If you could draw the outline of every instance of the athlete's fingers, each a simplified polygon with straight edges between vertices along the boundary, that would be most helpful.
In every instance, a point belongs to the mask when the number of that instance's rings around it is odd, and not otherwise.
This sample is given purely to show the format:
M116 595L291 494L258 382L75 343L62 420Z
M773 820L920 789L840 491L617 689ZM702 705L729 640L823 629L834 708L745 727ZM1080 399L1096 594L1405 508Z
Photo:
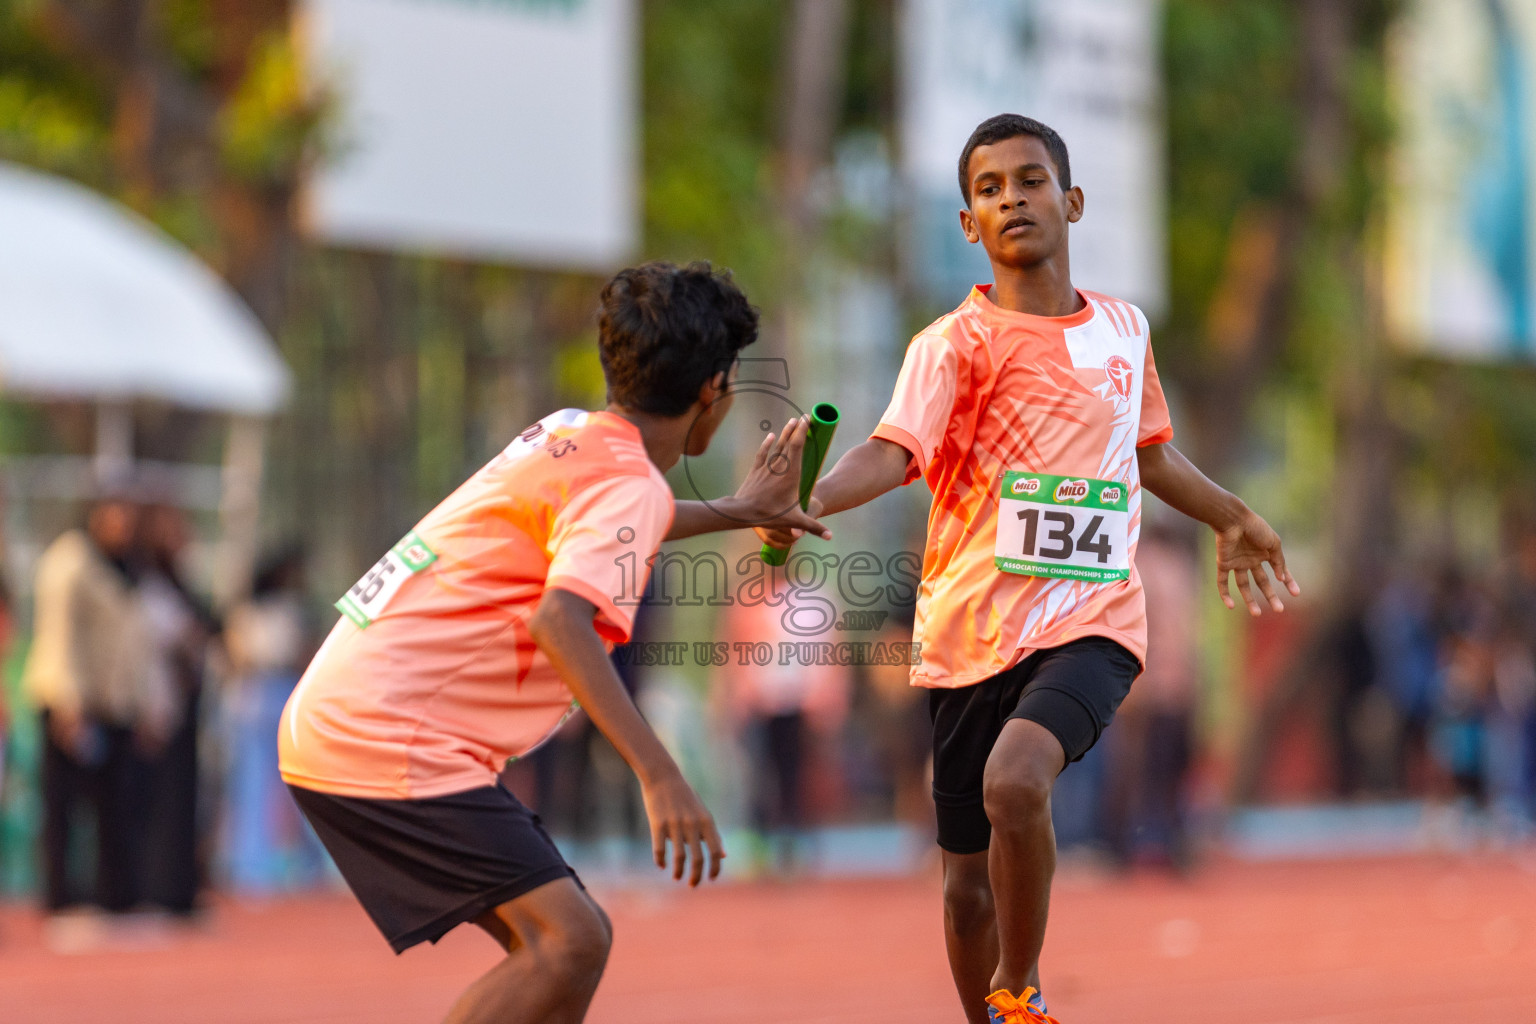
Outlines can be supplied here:
M681 880L684 874L688 849L684 836L684 830L679 822L669 822L669 832L673 847L673 865L672 876L674 880Z
M1284 584L1292 596L1299 596L1301 592L1299 585L1291 575L1286 565L1282 547L1277 543L1274 549L1270 552L1269 561L1275 573L1277 579Z
M691 869L688 883L690 887L697 887L702 880L705 864L704 854L701 845L701 828L696 824L691 822L686 825L688 846L691 863Z
M710 850L709 879L712 881L718 878L722 861L726 855L720 835L712 818L705 820L705 841Z
M759 530L759 536L768 544L773 547L784 549L792 547L798 535L793 531L775 527L775 528Z
M1235 602L1230 593L1228 579L1228 570L1218 567L1216 585L1221 600L1228 609L1235 609Z
M658 868L665 869L666 865L666 852L665 823L653 821L651 825L653 850L653 861Z
M799 418L791 418L780 432L776 449L776 454L783 454L788 456L792 453L797 437L804 436L801 430L802 422Z
M832 530L804 512L796 508L786 515L786 519L802 525L793 528L797 537L807 532L826 540L832 540Z
M1253 594L1249 571L1246 569L1240 568L1235 571L1236 584L1247 606L1249 613L1254 616L1262 615L1262 609Z
M1276 593L1262 564L1251 571L1259 588L1272 610L1278 613L1284 611L1284 605Z
M761 466L767 463L771 457L776 439L776 435L770 432L766 434L757 451L754 457L754 466Z

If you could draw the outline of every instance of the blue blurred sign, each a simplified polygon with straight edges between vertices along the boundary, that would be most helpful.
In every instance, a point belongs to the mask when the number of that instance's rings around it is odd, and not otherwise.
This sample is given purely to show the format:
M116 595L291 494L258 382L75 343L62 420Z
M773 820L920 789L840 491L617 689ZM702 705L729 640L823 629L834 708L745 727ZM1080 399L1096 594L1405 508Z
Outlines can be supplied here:
M1405 14L1393 50L1394 91L1399 129L1386 245L1385 302L1388 327L1403 345L1444 356L1486 359L1536 359L1536 261L1532 195L1536 175L1532 117L1535 110L1536 0L1413 0Z

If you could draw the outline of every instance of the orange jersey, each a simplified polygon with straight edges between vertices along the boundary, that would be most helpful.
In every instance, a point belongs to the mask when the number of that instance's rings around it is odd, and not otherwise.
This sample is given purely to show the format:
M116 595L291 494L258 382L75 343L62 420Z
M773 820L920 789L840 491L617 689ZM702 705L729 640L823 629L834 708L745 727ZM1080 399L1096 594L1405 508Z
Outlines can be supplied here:
M933 493L914 633L922 654L911 675L915 686L958 687L976 683L1011 667L1029 653L1090 635L1112 638L1144 660L1146 647L1145 604L1134 562L1141 500L1136 447L1171 440L1169 413L1153 361L1147 321L1137 307L1099 294L1080 292L1085 308L1066 317L1040 317L999 308L987 296L991 286L978 286L958 309L929 326L909 346L891 403L872 436L899 444L912 454L907 483L923 476ZM1004 572L995 565L1001 480L1009 470L1122 483L1129 496L1129 577L1111 584Z
M321 792L375 798L417 798L443 795L492 784L507 759L527 753L551 734L573 707L572 695L530 635L528 622L547 588L567 589L596 605L595 626L608 645L628 640L648 566L671 523L674 501L669 487L647 455L638 428L612 413L564 410L531 427L427 516L395 551L405 553L389 572L396 585L387 599L366 584L388 569L388 555L340 603L347 615L338 622L287 702L279 735L280 768L286 782Z

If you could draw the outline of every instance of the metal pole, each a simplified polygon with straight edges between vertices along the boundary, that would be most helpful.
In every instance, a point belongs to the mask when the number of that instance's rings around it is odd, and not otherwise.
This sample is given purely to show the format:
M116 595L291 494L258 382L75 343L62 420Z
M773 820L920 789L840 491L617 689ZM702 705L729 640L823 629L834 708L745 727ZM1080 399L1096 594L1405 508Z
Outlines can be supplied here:
M131 402L116 400L105 400L98 403L96 410L95 453L93 470L97 487L111 487L125 482L133 466L133 419Z
M218 570L214 584L214 597L220 608L227 609L248 594L254 569L259 539L260 492L264 467L266 420L252 417L233 417L230 422L225 449L220 510L221 536L219 541Z

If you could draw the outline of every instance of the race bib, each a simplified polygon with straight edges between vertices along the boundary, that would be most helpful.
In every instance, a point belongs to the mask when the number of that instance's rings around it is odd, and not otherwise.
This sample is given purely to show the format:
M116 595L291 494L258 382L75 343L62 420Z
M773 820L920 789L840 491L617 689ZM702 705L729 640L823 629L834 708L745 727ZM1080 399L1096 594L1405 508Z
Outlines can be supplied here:
M1003 475L994 563L999 570L1025 575L1110 583L1130 577L1128 489L1125 483L1011 471Z
M334 606L344 614L360 629L365 629L380 615L409 578L430 566L438 557L416 531L412 530L374 565Z

